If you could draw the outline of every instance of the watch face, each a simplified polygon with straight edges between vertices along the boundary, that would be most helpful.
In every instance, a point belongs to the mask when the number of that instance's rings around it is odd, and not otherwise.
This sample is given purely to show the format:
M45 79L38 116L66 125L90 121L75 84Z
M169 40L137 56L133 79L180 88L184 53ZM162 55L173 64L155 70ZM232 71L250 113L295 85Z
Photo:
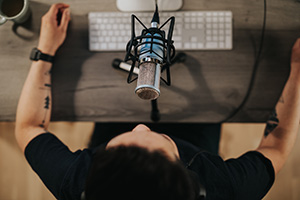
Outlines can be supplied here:
M32 49L30 57L31 60L35 60L35 61L39 60L39 56L41 52L36 48Z

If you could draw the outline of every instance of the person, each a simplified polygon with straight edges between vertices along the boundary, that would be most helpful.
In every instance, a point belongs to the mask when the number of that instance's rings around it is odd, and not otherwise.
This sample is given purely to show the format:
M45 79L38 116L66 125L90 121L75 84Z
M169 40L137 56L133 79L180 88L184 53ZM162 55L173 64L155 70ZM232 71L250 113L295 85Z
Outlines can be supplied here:
M82 197L89 200L100 199L157 199L186 200L199 199L202 193L208 199L236 199L251 200L262 199L272 186L275 177L283 166L294 145L299 126L300 114L300 38L294 44L291 56L290 74L276 107L267 123L266 130L258 147L234 159L224 160L217 155L204 151L187 141L168 135L154 132L145 125L139 124L132 130L117 136L93 149L86 149L72 152L53 134L48 131L48 127L52 105L51 98L51 73L52 63L44 60L33 61L21 94L17 110L15 132L17 141L32 168L57 199L78 199ZM50 9L42 18L41 31L38 48L43 53L53 56L66 38L67 29L70 18L69 6L61 3L52 5ZM61 13L62 17L57 19L57 13Z

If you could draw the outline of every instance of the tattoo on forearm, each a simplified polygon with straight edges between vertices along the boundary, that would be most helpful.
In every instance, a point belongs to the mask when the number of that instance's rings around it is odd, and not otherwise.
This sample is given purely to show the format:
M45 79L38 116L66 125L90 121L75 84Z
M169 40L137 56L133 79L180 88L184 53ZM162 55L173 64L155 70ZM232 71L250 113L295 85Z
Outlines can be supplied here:
M51 84L44 84L44 87L40 87L41 90L45 90L49 91L47 93L47 95L44 100L45 100L45 104L44 106L45 112L44 117L41 124L39 126L43 128L45 128L45 126L44 126L48 111L49 111L50 107L50 103L51 99L50 98L51 88Z
M270 116L266 124L266 127L264 133L264 137L267 137L269 134L270 133L278 126L279 122L277 115L276 109L274 109L274 110Z
M44 108L47 109L49 109L50 99L50 98L48 95L45 99L45 104Z
M43 90L51 90L51 86L53 85L50 84L44 84L45 87L41 87L38 89Z

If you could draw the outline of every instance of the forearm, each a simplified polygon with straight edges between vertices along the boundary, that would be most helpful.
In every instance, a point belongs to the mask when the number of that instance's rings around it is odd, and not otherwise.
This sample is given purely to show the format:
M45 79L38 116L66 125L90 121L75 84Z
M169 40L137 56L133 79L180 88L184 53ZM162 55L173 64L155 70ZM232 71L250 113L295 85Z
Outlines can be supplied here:
M295 138L298 132L300 117L300 78L295 75L290 75L289 79L288 80L282 93L282 95L279 101L276 106L276 108L278 116L279 123L278 124L278 128L285 130L287 132L291 132ZM284 137L290 138L290 136L286 136Z
M33 129L40 130L47 129L50 120L51 110L51 103L52 99L51 94L51 76L50 72L52 65L51 63L39 60L41 61L33 62L26 80L21 94L17 110L16 123L16 134L18 142L23 140L18 140L18 138L29 137L30 136L26 129Z
M16 138L22 150L24 151L27 145L33 138L47 130L49 124L51 113L51 103L52 99L51 94L51 75L50 71L52 66L51 62L45 62L41 56L38 60L33 62L21 94L18 106L16 120ZM53 4L47 13L42 18L41 30L38 48L42 53L54 56L57 50L62 44L66 37L67 29L70 19L70 14L69 5L61 3ZM59 15L63 16L59 19L57 16Z
M259 151L264 152L265 156L273 158L272 162L275 167L275 171L277 172L281 169L292 149L294 145L297 135L299 126L300 116L300 82L299 78L296 73L291 73L291 74L285 86L280 99L277 104L274 112L269 120L268 120L264 136L258 149Z

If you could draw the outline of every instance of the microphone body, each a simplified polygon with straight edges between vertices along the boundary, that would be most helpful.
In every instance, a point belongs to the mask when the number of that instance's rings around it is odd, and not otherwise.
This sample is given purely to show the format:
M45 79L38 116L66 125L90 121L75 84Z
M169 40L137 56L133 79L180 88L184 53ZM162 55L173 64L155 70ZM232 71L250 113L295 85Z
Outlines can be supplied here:
M144 38L142 42L145 43L141 47L140 51L139 62L140 63L139 68L139 74L137 82L137 86L135 92L141 99L148 100L153 100L158 98L160 94L160 88L159 90L160 85L161 67L161 63L163 62L164 52L163 46L163 42L161 39L151 38ZM151 23L152 28L157 28L157 23ZM155 33L154 36L160 38L161 38L161 34ZM146 35L150 36L152 34L148 33Z
M159 89L160 83L161 67L159 63L149 62L143 62L139 67L139 74L137 82L137 86L135 90L135 92L141 99L148 100L153 100L158 98L160 94L160 90Z

